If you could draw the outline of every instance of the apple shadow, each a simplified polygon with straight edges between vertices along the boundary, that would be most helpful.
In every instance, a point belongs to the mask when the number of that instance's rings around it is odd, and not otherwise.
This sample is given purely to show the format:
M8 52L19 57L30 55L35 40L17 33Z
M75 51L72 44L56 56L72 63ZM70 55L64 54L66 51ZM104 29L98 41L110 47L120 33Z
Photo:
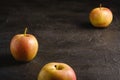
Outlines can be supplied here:
M78 28L83 29L95 29L91 24L90 22L86 21L81 21L83 22L79 21L74 21L74 23Z
M83 22L80 24L76 24L79 28L84 29L89 29L91 30L96 29L100 29L98 30L102 29L101 30L105 29L105 27L95 27L89 22Z
M0 54L0 68L3 67L18 66L21 65L27 63L25 62L18 62L11 56L13 55L7 54Z
M88 22L84 22L82 23L77 25L80 27L83 29L96 29ZM81 27L81 26L82 26L83 27Z

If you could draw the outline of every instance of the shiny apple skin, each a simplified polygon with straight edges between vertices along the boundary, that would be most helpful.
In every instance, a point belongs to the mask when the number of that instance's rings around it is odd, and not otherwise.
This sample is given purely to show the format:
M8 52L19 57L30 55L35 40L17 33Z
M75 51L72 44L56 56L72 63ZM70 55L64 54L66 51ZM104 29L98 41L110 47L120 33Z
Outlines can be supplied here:
M111 10L105 7L97 7L99 8L94 8L90 13L89 17L91 24L95 27L104 27L102 28L107 27L111 24L111 23L113 19L113 15Z
M30 61L37 55L38 49L38 42L36 38L34 38L36 37L31 34L25 34L27 35L22 34L18 34L14 36L11 41L10 46L11 53L12 55L15 59L15 60L20 61L24 61L22 62L26 61L24 62L29 61Z
M55 62L51 62L51 63L46 64L41 70L39 73L38 78L38 80L76 80L76 75L73 69L68 65L64 63ZM56 69L55 65L59 67L60 68Z

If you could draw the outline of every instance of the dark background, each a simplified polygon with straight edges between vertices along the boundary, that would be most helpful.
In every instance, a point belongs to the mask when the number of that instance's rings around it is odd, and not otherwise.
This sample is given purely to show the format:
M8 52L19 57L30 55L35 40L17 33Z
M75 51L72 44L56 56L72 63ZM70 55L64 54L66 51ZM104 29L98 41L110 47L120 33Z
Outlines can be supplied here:
M102 1L98 0L1 0L0 3L0 80L37 80L37 77L40 70L46 63L53 62L63 62L69 64L75 71L76 72L77 80L120 80L120 15L119 17L120 12L119 7L120 3L116 0L106 0ZM39 50L37 56L31 62L25 63L20 63L15 61L11 55L9 47L11 39L16 34L25 32L24 31L25 27L29 28L28 29L28 33L34 34L38 40L39 44ZM95 28L90 24L89 19L89 14L92 9L99 6L100 2L104 6L110 8L113 13L114 16L113 21L109 27L104 29L101 29Z

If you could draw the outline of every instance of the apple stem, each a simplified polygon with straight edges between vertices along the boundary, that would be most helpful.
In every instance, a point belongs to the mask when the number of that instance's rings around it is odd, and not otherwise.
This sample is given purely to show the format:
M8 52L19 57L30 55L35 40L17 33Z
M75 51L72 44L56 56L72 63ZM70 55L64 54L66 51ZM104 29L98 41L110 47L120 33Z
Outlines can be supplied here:
M56 70L62 70L63 67L59 65L55 65Z
M55 65L55 67L58 71L59 70L59 66Z
M27 27L26 27L24 32L24 36L26 36L27 31Z
M100 2L100 10L102 6L102 5Z
M55 65L56 70L57 69L57 65Z

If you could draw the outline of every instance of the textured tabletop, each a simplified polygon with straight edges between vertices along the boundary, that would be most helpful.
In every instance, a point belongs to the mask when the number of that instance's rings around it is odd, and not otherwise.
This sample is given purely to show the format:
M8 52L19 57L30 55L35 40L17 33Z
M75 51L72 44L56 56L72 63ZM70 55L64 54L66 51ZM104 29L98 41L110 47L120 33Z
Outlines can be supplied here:
M1 0L0 3L0 80L37 80L37 77L40 70L46 63L53 62L63 62L69 64L75 71L77 76L77 80L120 80L120 18L119 13L120 15L120 8L119 10L120 3L115 0L106 0L99 2L101 1L95 0ZM17 34L25 32L24 31L25 27L29 28L27 33L34 34L38 40L39 44L39 50L37 55L31 62L25 63L20 63L15 61L11 55L10 48L10 42L13 36ZM109 27L104 29L95 28L90 24L89 19L89 14L92 9L99 6L100 3L109 8L110 8L113 13L114 16L113 21Z

